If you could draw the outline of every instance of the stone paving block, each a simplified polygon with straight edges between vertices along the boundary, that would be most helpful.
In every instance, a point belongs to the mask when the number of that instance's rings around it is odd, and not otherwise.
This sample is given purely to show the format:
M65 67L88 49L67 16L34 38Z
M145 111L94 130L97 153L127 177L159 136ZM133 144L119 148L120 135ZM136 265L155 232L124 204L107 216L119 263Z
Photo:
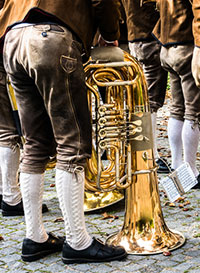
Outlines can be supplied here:
M159 266L164 267L162 268L166 267L166 268L175 266L176 264L177 266L177 262L170 260L166 260L168 259L161 261L159 261Z
M34 272L35 273L35 271L31 271L27 272L28 271L24 269L22 267L19 272L19 269L15 269L11 271L11 270L6 271L2 271L2 273L12 272L13 273L25 273ZM1 271L0 270L0 272L1 272Z
M184 262L186 259L185 255L181 254L176 254L178 255L173 255L175 256L171 257L171 260L175 261Z
M132 263L126 266L123 266L123 269L127 272L135 272L133 271L138 270L142 268L147 267L145 265L141 263L142 264L138 264Z
M48 269L48 272L53 273L63 272L63 271L65 268L62 262L62 261L57 259L57 262L52 262L54 263L50 262L49 264L44 265L43 269L42 267L41 270L42 271L44 270L45 273Z
M127 273L127 271L121 270L116 270L112 271L112 273ZM139 273L139 271L134 271L134 273L138 273L137 272Z
M84 263L82 264L77 264L67 265L67 268L75 269L80 271L81 272L89 272L90 268L93 267L98 267L98 268L102 265L98 263L90 263L86 264L88 263ZM107 267L106 265L103 266Z
M164 273L168 273L177 272L179 272L172 269L168 270L170 269L163 269L163 270L159 272Z
M9 265L11 262L15 262L14 263L19 260L20 260L20 255L16 254L11 254L13 255L5 255L3 260L4 260L5 263Z
M191 269L190 271L187 272L192 273L200 273L200 267L199 267L195 269Z
M178 272L183 272L190 269L190 268L195 267L190 263L184 262L186 263L181 263L178 265L173 267L176 271L176 269L180 271Z

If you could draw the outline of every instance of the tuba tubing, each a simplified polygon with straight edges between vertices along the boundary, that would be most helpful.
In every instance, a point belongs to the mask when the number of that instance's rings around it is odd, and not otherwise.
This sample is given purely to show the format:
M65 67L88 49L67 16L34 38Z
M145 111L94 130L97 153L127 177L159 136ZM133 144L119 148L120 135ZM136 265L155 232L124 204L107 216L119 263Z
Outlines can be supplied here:
M124 53L121 49L114 47L108 48L97 48L93 50L91 59L85 66L86 80L86 84L88 88L89 106L91 112L94 112L91 102L94 100L96 110L92 124L97 124L93 132L98 132L94 138L96 143L94 144L92 159L88 162L86 170L86 189L100 191L110 191L116 189L124 189L130 186L132 182L131 153L131 137L137 132L138 128L132 119L132 104L133 96L131 86L145 86L143 90L147 90L145 81L141 82L141 79L138 75L138 64L136 60L129 60L124 58ZM104 167L104 164L101 159L102 155L106 150L108 167ZM102 105L99 89L103 89L105 100Z

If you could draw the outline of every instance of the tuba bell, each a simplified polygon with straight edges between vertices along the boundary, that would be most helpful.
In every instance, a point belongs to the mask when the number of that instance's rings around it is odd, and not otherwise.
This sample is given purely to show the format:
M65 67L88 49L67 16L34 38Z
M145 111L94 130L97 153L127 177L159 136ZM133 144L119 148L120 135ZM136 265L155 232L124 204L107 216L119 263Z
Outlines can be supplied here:
M88 160L86 168L86 177L85 186L88 191L93 191L106 192L125 189L125 210L124 223L122 229L119 233L111 235L107 240L108 244L118 245L122 245L129 254L153 254L160 253L166 250L173 250L181 246L185 243L185 239L183 235L176 231L171 231L165 224L160 203L157 174L157 166L154 159L150 109L148 100L147 85L141 66L136 59L126 52L116 47L94 48L90 59L85 66L86 82L88 89L88 97L89 107L91 111L91 121L93 129L93 146L92 157Z

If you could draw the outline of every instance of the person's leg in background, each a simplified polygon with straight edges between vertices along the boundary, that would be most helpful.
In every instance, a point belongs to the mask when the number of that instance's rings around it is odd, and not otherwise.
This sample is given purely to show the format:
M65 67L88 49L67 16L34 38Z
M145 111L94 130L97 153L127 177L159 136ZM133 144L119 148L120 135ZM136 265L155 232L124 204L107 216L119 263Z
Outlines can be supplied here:
M162 68L160 60L160 52L161 46L154 40L150 41L143 41L139 42L129 43L130 52L133 56L137 58L142 65L147 82L148 88L148 93L151 112L152 128L154 147L153 149L156 162L158 165L158 173L169 173L169 167L167 162L164 158L159 155L157 144L157 113L158 109L162 107L164 103L166 93L167 85L167 79L168 75L167 71Z
M170 76L171 96L171 100L170 115L168 123L168 136L171 153L171 159L172 161L171 166L172 170L177 169L182 163L183 165L183 150L182 131L184 123L184 115L185 109L184 102L184 98L181 85L181 81L179 75L174 71L170 70L169 74Z
M0 162L1 182L0 180L2 190L1 191L1 207L3 210L2 212L4 216L15 215L23 215L23 209L21 201L21 196L20 189L18 183L18 171L20 151L19 147L20 139L17 131L12 113L11 105L9 99L6 86L6 73L3 64L3 60L0 60Z
M200 90L196 86L191 71L191 62L193 50L193 45L179 45L179 46L167 48L162 48L161 53L161 58L163 66L170 71L170 79L172 95L172 99L170 113L170 117L168 125L168 134L171 152L172 154L172 169L176 169L184 162L188 162L195 175L199 181L199 172L196 167L196 155L198 147L200 134L199 127L199 123L200 111L199 107L200 103ZM198 188L200 183L194 187ZM181 58L182 62L179 62Z
M3 65L3 61L1 59L0 64L0 75L1 73L0 82L0 169L1 175L0 179L1 189L1 207L3 216L15 216L24 215L23 203L18 178L19 174L18 170L20 161L20 149L21 143L20 132L17 131L16 121L14 117L13 111L11 107L11 103L8 95L6 83L6 73ZM43 213L48 211L47 206L43 203L42 208Z
M181 80L185 102L185 113L184 118L185 118L183 127L182 131L183 151L184 161L189 163L196 178L197 176L198 184L193 188L200 188L200 175L196 165L197 159L197 152L199 144L200 134L200 89L196 86L191 70L191 64L194 46L186 45L185 48L180 47L180 52L181 56L184 56L188 65L185 65L183 69L179 72ZM189 52L186 55L185 51Z

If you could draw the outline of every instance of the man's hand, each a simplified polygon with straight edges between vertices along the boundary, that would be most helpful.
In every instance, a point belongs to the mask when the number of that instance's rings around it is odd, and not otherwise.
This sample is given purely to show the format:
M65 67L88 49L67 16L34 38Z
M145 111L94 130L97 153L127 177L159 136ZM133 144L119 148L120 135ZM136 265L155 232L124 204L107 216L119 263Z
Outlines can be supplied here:
M117 46L118 48L118 40L117 40L110 42L103 39L101 35L100 34L98 41L98 45L101 47L105 46L103 47L112 46Z
M195 82L198 88L199 87L200 89L200 48L196 46L194 48L192 62L192 72Z

